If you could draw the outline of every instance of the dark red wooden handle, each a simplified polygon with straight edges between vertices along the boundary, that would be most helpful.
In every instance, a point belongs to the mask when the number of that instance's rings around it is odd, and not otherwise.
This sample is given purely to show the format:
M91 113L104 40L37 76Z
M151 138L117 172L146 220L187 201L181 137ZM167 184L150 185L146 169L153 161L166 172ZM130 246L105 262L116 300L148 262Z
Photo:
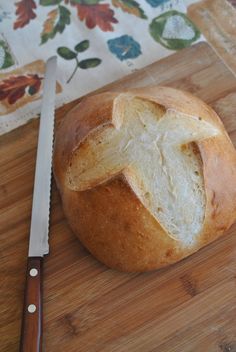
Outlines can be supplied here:
M21 331L20 352L38 352L42 351L42 279L43 257L29 257L28 260L26 276L26 281L24 301L22 323Z

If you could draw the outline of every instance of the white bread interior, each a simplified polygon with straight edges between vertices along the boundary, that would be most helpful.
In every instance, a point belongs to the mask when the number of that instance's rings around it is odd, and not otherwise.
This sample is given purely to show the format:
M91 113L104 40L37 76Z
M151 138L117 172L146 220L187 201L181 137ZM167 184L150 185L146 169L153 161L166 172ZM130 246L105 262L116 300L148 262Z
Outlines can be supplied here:
M182 242L183 246L192 246L203 227L206 205L206 200L202 162L198 148L194 142L216 136L219 132L216 126L201 119L201 116L191 116L171 109L167 109L155 103L123 93L117 96L114 102L112 122L100 126L89 133L74 152L67 173L67 185L71 190L83 191L105 182L115 175L123 173L127 181L137 196L143 204L172 238Z

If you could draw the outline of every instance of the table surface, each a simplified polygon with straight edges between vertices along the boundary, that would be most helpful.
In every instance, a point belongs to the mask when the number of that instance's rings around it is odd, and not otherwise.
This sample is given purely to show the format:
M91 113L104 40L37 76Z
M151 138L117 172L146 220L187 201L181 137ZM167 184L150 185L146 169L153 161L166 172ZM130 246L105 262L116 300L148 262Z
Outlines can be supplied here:
M53 181L52 194L50 237L50 254L45 261L44 302L44 341L45 351L56 352L64 351L77 352L172 352L197 352L236 351L236 326L235 322L236 310L236 226L232 227L225 236L186 259L170 267L149 273L141 274L127 274L111 270L94 259L83 247L69 228L64 217L59 196ZM38 126L38 121L34 121L4 136L0 140L0 288L0 348L2 352L13 352L18 350L24 281L30 219ZM207 44L198 44L152 65L141 71L110 86L109 89L119 89L150 84L161 84L187 90L208 102L219 114L236 146L236 79ZM67 111L77 103L72 102L57 111L57 122L61 119Z

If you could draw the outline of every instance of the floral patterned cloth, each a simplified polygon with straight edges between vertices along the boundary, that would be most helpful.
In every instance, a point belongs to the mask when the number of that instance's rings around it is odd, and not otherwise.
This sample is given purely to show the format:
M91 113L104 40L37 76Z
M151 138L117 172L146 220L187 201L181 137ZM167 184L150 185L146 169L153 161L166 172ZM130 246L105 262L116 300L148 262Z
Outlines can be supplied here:
M15 2L7 0L1 0L0 7L0 135L22 124L39 113L43 82L44 66L45 61L52 55L58 54L57 97L57 107L137 70L163 57L203 39L199 31L185 15L186 11L183 0L19 0Z

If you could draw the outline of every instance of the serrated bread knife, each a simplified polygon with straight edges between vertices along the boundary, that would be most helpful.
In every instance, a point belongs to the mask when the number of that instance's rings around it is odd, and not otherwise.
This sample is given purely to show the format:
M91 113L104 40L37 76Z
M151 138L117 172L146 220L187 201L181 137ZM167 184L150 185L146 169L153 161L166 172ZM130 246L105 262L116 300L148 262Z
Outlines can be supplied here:
M56 56L50 58L46 64L46 70L44 79L42 105L41 111L39 132L36 165L33 198L31 222L26 281L21 332L20 352L38 352L42 350L42 276L43 258L49 251L48 237L49 227L50 196L53 143L54 119L54 110L56 79Z

